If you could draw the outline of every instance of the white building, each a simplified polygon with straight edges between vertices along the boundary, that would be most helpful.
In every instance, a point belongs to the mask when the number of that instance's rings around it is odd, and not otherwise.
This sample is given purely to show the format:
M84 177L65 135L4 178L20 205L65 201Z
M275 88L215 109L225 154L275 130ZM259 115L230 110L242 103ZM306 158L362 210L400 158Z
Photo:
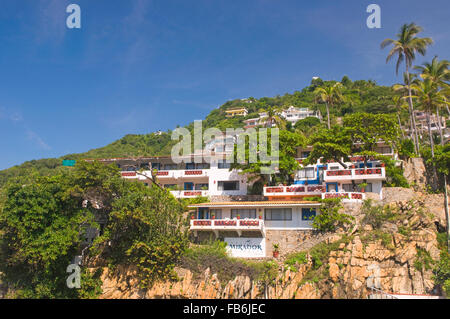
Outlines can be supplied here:
M311 110L308 108L298 108L291 106L286 109L282 110L281 112L277 112L277 115L294 125L297 121L302 120L308 117L314 117L320 119L322 118L320 112ZM260 126L266 126L268 116L267 112L259 113L259 117L257 118L248 119L243 121L245 124L244 128L252 128Z
M321 116L319 111L315 111L311 110L308 108L297 108L293 106L291 106L287 109L282 111L280 114L281 117L290 122L294 125L297 121L302 120L308 117L315 117L321 120Z
M230 196L247 194L247 177L241 174L236 170L230 170L230 164L226 162L226 153L202 153L190 155L184 158L182 163L175 163L169 156L159 157L123 158L98 160L108 164L115 163L121 170L121 174L123 178L141 181L147 185L152 183L152 173L161 186L170 190L173 195L178 198L191 198L201 196L207 197L225 195Z
M190 229L194 236L200 241L214 238L223 240L228 243L230 254L235 257L252 258L268 257L273 248L266 244L270 241L269 232L298 231L312 231L312 219L317 215L321 203L310 201L260 201L246 202L235 201L231 202L215 202L192 205L188 206L196 210L191 216Z

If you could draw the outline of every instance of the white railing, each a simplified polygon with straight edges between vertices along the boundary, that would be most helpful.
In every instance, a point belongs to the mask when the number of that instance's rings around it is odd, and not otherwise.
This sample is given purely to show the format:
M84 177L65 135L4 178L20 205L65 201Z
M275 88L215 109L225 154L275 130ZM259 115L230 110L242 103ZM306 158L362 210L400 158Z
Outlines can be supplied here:
M395 296L374 287L368 287L369 291L372 292L368 295L368 299L400 299Z
M201 230L212 231L221 231L231 230L240 232L245 231L259 231L264 234L265 232L264 223L264 219L240 219L234 218L232 219L191 219L190 224L190 230L197 231Z
M377 167L375 168L363 168L351 169L329 170L324 171L324 181L331 181L350 180L367 179L365 180L376 179L385 179L385 167Z
M322 198L323 199L336 198L340 198L345 202L359 202L365 200L365 195L364 193L356 192L326 192L321 194Z
M211 169L190 169L186 170L159 170L156 172L156 176L158 179L171 178L180 178L187 177L185 178L198 177L205 177L209 176L209 170Z
M170 191L172 195L176 197L177 198L192 198L200 196L206 197L209 196L209 191L207 190L172 190L174 191Z
M309 196L307 195L313 196L317 196L322 194L326 189L326 187L321 185L292 185L290 186L274 186L264 187L263 192L264 196Z

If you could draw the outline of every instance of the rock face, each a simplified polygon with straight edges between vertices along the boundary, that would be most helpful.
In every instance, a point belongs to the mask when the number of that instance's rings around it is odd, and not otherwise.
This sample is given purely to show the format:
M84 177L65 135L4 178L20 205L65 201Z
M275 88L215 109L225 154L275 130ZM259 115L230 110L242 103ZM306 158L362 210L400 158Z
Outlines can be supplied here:
M365 216L361 209L361 204L345 204L345 211L355 217L355 225L350 230L324 235L321 243L315 242L308 246L302 246L300 250L307 251L307 263L297 264L295 268L287 267L282 260L277 260L279 265L278 276L272 285L266 287L248 277L237 274L233 280L226 282L220 282L216 274L211 274L209 268L199 277L187 269L176 268L180 280L172 282L158 282L151 289L143 290L139 289L135 270L128 268L121 268L111 274L106 268L103 275L103 298L265 298L263 297L288 299L297 298L366 298L369 293L368 286L376 287L386 292L412 294L438 294L433 281L432 262L438 260L440 253L437 242L437 228L445 226L443 215L443 195L427 195L410 191L409 189L384 189L384 199L375 203L386 206L390 213L389 217L381 221L381 227L376 227L363 221ZM326 253L322 252L320 265L313 261L317 256L312 245L318 245L325 247Z
M426 169L422 158L410 158L404 165L404 175L410 185L416 185L420 189L426 189Z

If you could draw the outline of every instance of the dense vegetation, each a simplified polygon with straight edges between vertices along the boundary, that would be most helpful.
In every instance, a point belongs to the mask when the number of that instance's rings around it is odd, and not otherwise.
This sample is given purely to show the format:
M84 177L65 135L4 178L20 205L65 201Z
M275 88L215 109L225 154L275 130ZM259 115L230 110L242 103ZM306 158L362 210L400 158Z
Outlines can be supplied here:
M32 160L5 170L0 171L0 188L9 178L17 176L27 176L34 170L43 175L49 175L58 173L64 159L74 159L74 160L133 156L147 156L170 155L171 148L176 142L171 140L171 130L160 135L154 133L139 135L128 135L104 147L77 154L69 154L59 158ZM314 89L320 85L332 85L336 81L324 81L317 79L312 81L311 85L302 90L274 97L265 97L258 99L250 98L246 100L239 99L227 102L210 113L203 122L203 128L216 127L220 129L244 127L243 119L258 117L258 111L265 111L270 108L281 109L289 106L306 107L319 110L325 115L325 105L315 103ZM336 123L338 117L355 112L382 113L391 113L396 111L389 106L395 93L392 88L378 85L373 81L360 80L352 82L347 76L342 81L344 85L343 95L346 99L345 102L330 111L332 118L332 123ZM248 109L249 115L245 117L225 118L225 110L243 105ZM307 119L298 123L298 128L306 133L312 127L320 126L316 119ZM186 127L193 131L193 122Z
M90 273L83 267L81 289L69 289L66 284L66 268L72 263L75 256L83 255L83 265L89 264L91 258L99 259L111 266L132 264L138 268L140 281L143 287L150 286L155 280L174 278L173 268L187 246L187 236L182 217L182 205L168 192L157 187L149 188L138 182L132 182L122 179L117 167L94 163L80 162L74 169L49 177L35 175L30 178L7 182L2 198L3 206L0 212L0 271L3 275L1 279L13 289L16 297L29 298L85 298L94 297L101 293L99 277L102 273ZM89 226L103 231L91 245L84 240Z

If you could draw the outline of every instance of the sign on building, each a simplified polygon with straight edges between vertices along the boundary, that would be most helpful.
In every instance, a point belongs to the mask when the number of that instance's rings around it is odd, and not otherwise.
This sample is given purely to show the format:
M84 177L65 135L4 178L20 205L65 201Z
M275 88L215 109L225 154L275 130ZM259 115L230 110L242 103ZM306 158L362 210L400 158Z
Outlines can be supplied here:
M256 238L231 237L227 238L224 238L224 240L227 244L227 249L232 257L249 258L258 258L265 257L266 253L265 238Z

